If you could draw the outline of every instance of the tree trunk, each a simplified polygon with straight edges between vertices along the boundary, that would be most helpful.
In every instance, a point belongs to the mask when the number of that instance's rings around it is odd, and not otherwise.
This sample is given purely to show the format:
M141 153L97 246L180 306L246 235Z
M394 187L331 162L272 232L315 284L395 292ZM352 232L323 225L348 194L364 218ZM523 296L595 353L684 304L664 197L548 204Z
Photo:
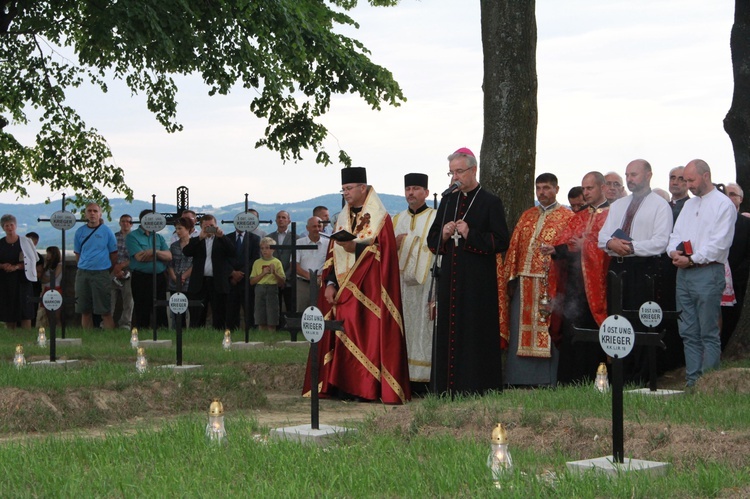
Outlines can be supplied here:
M737 183L742 186L745 196L740 211L750 211L750 3L746 0L735 0L735 15L730 42L734 81L734 88L732 104L724 120L724 128L731 140L735 159ZM750 351L750 304L746 304L736 328L725 350L726 357L746 357Z
M484 61L484 134L481 149L481 183L502 199L505 207L508 225L512 230L521 213L533 205L537 119L537 94L536 51L537 35L534 0L481 0L481 20Z

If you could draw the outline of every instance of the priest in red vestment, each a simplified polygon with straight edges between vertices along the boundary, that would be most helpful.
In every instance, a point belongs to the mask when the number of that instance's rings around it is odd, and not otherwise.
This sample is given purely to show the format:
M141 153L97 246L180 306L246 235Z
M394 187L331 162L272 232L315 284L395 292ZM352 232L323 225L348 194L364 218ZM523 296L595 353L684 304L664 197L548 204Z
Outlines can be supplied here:
M322 275L323 284L318 304L326 319L344 321L344 331L326 331L318 345L319 379L319 393L323 396L355 397L365 400L377 400L391 404L403 404L411 398L399 279L398 255L391 218L373 188L367 185L366 170L362 168L343 168L342 173L342 192L347 204L339 214ZM311 362L309 360L303 393L309 395ZM336 241L337 234L352 233L353 241Z
M598 234L608 215L609 205L605 196L605 177L599 172L590 172L583 177L582 184L586 206L574 215L565 229L552 244L543 246L541 250L543 254L550 254L558 267L557 297L554 313L562 318L561 334L556 344L560 352L558 371L558 383L567 384L579 382L585 383L593 380L599 363L605 360L605 355L598 343L584 342L573 342L574 328L597 329L607 316L606 287L606 277L610 256L598 248Z
M551 305L556 296L556 270L549 256L541 254L541 245L552 243L565 228L573 217L573 212L557 202L556 197L559 191L557 177L550 173L543 173L535 179L536 193L539 205L526 210L521 216L514 230L498 287L501 333L508 346L506 361L506 384L514 386L556 386L558 353L550 335Z

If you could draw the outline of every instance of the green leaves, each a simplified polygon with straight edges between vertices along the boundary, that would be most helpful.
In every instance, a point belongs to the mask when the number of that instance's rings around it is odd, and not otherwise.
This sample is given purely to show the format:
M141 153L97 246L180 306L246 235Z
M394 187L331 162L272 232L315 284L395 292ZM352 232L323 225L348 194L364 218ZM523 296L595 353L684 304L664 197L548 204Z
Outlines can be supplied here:
M0 168L10 173L0 181L0 188L24 195L27 183L37 181L54 189L72 186L80 198L97 198L105 187L132 198L132 192L122 181L124 171L114 165L106 141L73 110L65 105L65 90L89 80L106 93L105 74L124 80L133 93L145 93L148 108L169 133L183 129L177 120L177 91L173 75L200 74L212 95L240 88L255 90L248 97L251 111L259 118L268 121L264 137L256 137L256 147L272 148L284 161L301 159L304 151L312 148L319 163L331 164L330 155L321 149L328 130L317 120L330 109L332 94L358 93L373 109L380 109L383 103L397 107L405 98L390 72L369 60L367 49L358 41L334 32L343 26L358 26L345 12L358 4L356 0L108 0L66 0L27 2L16 0L0 0L0 115L17 124L28 124L27 107L42 109L41 126L34 145L24 146L7 133L0 132ZM57 52L63 47L72 47L78 61L68 60ZM373 5L395 5L397 0L368 0ZM338 160L346 164L352 160L341 150Z

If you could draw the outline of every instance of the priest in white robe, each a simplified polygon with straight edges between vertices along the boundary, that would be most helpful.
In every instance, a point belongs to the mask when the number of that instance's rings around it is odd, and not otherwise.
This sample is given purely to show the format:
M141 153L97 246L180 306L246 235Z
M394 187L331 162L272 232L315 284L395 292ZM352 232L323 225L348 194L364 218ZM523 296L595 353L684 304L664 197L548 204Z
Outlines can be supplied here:
M409 207L394 218L394 229L398 250L402 300L404 311L404 324L407 346L409 373L413 393L425 393L430 379L433 327L432 311L430 296L432 279L430 274L433 258L427 243L428 232L435 218L436 210L427 206L426 201L429 195L427 175L419 173L410 173L405 176L405 197Z

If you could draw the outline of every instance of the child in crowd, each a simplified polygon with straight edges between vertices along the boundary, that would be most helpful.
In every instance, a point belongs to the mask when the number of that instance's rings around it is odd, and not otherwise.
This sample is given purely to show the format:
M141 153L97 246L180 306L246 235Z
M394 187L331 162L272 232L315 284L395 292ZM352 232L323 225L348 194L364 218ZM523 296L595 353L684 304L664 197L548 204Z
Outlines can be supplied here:
M255 286L255 321L261 330L275 331L279 321L279 302L278 298L279 290L285 283L285 274L280 260L274 257L271 246L277 244L271 237L264 237L260 243L261 258L254 262L250 276L250 284Z

